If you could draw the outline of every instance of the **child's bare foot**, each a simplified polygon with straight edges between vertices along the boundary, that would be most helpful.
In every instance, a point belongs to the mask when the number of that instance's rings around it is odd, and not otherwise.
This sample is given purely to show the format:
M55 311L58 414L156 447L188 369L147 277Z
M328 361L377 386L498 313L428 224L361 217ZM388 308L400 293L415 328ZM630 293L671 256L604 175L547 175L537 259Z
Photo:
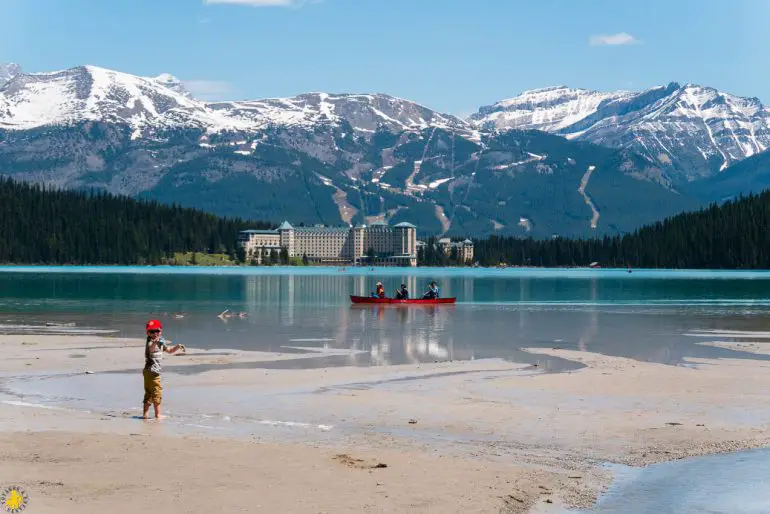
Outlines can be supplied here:
M166 415L164 415L158 414L160 415L157 415L155 419L160 420L166 419Z
M144 414L146 415L143 415L141 419L145 420L149 420L150 419L148 415Z

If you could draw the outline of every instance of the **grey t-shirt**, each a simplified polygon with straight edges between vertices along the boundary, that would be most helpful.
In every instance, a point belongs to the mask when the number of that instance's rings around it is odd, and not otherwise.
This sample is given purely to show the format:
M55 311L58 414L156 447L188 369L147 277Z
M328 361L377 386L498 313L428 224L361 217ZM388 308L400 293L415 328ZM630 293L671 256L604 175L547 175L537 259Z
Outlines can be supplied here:
M167 345L164 339L161 336L157 342L157 345L155 351L151 351L151 347L154 343L151 340L146 343L145 352L145 365L144 369L156 373L160 374L162 368L161 363L163 355L163 352Z

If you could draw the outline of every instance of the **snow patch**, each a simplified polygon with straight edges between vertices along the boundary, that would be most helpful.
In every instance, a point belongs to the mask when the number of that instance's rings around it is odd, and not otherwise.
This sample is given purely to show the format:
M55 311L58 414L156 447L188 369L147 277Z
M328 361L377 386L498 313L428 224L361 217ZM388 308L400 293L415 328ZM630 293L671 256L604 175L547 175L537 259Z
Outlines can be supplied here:
M598 221L600 216L599 212L586 191L590 178L596 167L591 164L582 178L579 186L578 191L583 197L586 204L592 211L592 218L590 223L591 229L596 229L598 225Z
M439 187L441 185L454 179L450 177L451 178L446 178L433 181L429 183L428 187L431 189L435 189Z

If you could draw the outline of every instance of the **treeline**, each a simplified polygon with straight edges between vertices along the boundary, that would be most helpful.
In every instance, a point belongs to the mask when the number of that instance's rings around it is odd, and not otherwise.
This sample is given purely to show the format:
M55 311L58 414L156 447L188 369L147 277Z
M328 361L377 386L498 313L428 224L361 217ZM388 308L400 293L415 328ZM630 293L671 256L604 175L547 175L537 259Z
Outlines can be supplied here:
M770 269L770 191L744 197L718 205L712 205L700 211L681 214L638 230L628 235L597 239L575 240L564 239L538 240L495 236L475 241L475 258L483 266L494 266L502 263L517 266L560 267L587 266L594 262L603 267L718 269Z
M457 248L453 246L448 254L441 249L438 245L438 237L428 237L425 241L425 245L418 248L417 259L419 266L453 267L458 266L466 266L473 263L464 262L459 253Z
M177 252L225 253L233 260L238 260L238 231L248 228L270 228L268 223L246 222L237 218L232 219L222 218L193 209L163 205L153 201L142 201L101 192L86 192L66 191L0 178L0 263L31 264L160 264L171 261Z
M252 256L246 256L238 246L238 232L243 229L270 228L269 223L247 222L237 218L221 218L201 211L95 192L62 191L0 178L0 263L27 264L160 264L173 262L175 254L190 252L227 255L232 262L254 264ZM770 269L770 192L741 198L695 212L681 214L623 236L576 240L558 238L541 240L493 236L475 241L475 261L484 266L498 265L552 267L587 266L594 262L604 267L730 269ZM453 266L462 264L455 249L446 256L431 237L418 254L419 265ZM265 256L266 264L303 264L302 260L290 263L286 252Z

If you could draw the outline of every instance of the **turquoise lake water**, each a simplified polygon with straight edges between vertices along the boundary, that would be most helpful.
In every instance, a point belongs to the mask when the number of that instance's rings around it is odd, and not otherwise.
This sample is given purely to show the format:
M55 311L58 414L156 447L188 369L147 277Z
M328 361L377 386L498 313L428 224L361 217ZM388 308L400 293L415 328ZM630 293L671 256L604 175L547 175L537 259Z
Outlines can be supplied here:
M682 363L685 357L747 356L739 352L704 346L695 343L724 338L725 330L749 334L770 327L770 272L647 271L568 269L448 269L280 268L96 267L0 267L0 332L36 331L43 322L74 322L79 327L116 330L120 336L142 337L144 321L151 316L163 320L169 338L200 348L254 349L285 352L289 346L318 346L363 350L355 360L356 365L383 365L410 362L498 357L523 362L536 362L547 369L568 369L571 365L559 359L539 357L520 351L526 347L572 348L672 364ZM367 295L381 279L389 292L404 282L413 293L421 293L434 278L440 284L443 296L457 296L457 306L408 307L386 306L351 306L348 295ZM350 365L349 358L332 357L310 363L299 360L271 366ZM247 313L245 318L221 320L216 316L224 310Z
M248 364L252 367L306 367L356 365L363 366L495 357L539 365L541 369L557 371L575 369L575 363L524 352L521 348L566 348L676 365L688 365L687 357L767 358L698 344L711 341L747 342L770 339L770 272L579 270L376 269L266 268L0 267L0 333L109 331L116 335L143 338L143 325L149 317L162 319L167 337L195 348L252 349L290 353L293 347L318 347L359 350L349 355ZM620 472L610 491L591 512L633 514L710 512L732 514L770 512L770 497L763 478L770 469L767 450L694 459ZM456 306L409 307L395 306L351 306L348 296L368 294L381 279L389 292L404 282L412 292L421 292L430 280L438 280L444 296L457 296ZM216 316L225 309L247 313L244 318L222 320ZM45 325L75 323L75 327ZM187 372L204 371L193 366Z

